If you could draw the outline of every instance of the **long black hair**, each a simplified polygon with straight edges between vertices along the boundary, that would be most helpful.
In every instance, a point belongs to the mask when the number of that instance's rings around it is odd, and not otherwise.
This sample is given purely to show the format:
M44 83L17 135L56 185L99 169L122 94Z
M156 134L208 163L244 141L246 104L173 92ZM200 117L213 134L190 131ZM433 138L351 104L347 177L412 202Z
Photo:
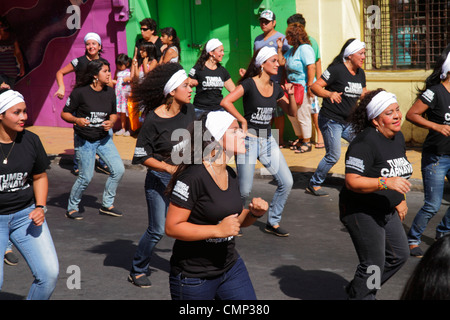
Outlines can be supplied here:
M438 58L437 58L433 71L427 78L425 81L425 86L421 89L417 89L418 91L417 98L419 98L423 93L424 92L431 87L440 83L441 81L440 76L442 72L442 67L447 57L450 52L450 43L442 52Z
M170 95L166 97L164 94L164 87L174 73L184 68L178 63L168 63L166 64L158 65L142 80L138 79L133 81L132 88L132 92L129 99L130 99L139 105L144 114L145 114L154 109L167 102L170 97Z
M256 58L259 52L262 48L260 48L254 52L253 56L248 66L244 75L238 80L238 84L241 84L245 79L253 77L258 75L261 74L261 67L257 67L255 64Z
M202 70L204 69L206 61L208 61L211 55L206 50L206 45L205 43L198 59L195 64L195 66L199 66L200 68L198 69ZM217 66L220 66L220 64L221 63L217 62Z
M160 30L161 35L173 36L172 37L172 45L176 47L178 50L178 61L181 62L181 53L180 40L175 29L172 27L166 27ZM168 46L164 49L163 54L164 56L165 52L169 49L169 46Z
M141 56L140 51L141 50L145 51L147 55L149 61L151 61L157 58L157 49L155 44L151 42L148 42L144 41L140 43L138 53L137 55L138 63L139 66L142 65L144 58Z
M76 83L75 88L86 86L92 83L94 79L95 76L97 76L104 65L108 66L108 68L110 68L110 64L107 60L103 58L99 58L91 61L88 64L85 71L84 72L81 76L78 82Z

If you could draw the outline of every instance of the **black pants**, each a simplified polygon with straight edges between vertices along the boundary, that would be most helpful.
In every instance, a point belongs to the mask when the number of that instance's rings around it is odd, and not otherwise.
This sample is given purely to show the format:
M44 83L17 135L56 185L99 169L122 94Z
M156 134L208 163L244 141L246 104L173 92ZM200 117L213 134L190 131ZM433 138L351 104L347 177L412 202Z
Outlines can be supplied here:
M374 299L378 288L376 284L382 285L400 269L409 257L409 249L406 235L397 212L395 211L389 214L377 216L361 212L341 216L341 220L349 232L357 253L359 261L354 278L347 287L348 299L369 300Z

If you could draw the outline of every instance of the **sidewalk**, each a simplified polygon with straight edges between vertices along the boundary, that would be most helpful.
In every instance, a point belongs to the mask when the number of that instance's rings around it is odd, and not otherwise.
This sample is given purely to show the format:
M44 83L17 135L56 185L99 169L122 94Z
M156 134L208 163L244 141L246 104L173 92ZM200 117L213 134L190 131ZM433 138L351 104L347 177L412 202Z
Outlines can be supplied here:
M46 150L49 155L62 157L73 155L73 128L31 126L26 129L38 134ZM309 172L312 174L320 161L325 154L325 149L316 149L313 147L311 152L301 154L297 154L293 151L285 148L282 152L292 172ZM119 136L114 136L113 140L125 164L130 166L133 155L136 142L136 138L131 136L127 137ZM422 190L420 161L421 163L421 151L416 149L408 149L407 154L408 160L412 163L414 171L411 180L416 190ZM331 169L330 174L339 177L343 177L345 172L344 163L344 158L347 147L343 142L341 157L337 164ZM258 162L257 169L263 168Z

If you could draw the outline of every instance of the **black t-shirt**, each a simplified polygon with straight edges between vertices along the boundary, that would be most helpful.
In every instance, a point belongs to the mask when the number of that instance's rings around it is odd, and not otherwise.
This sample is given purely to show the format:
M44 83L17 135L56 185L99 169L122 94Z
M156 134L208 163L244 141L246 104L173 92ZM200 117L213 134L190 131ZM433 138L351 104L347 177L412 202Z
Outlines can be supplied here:
M339 64L330 66L322 73L321 77L327 84L325 89L334 92L342 93L341 97L342 99L341 103L331 103L330 99L324 98L320 112L323 116L341 123L346 123L349 115L353 108L354 108L366 85L365 71L359 67L355 75L352 75L346 66L342 63Z
M232 168L227 166L228 176L228 190L221 190L217 185L203 164L189 166L177 180L170 199L171 203L187 209L191 210L188 222L199 225L216 225L226 217L230 215L242 212L243 206L240 196L238 178ZM175 240L171 262L172 272L176 274L181 272L185 277L208 278L219 276L231 268L237 260L238 255L235 249L235 241L233 236L226 238L211 239L196 241L189 241Z
M421 95L420 100L429 107L426 112L427 118L430 121L440 124L450 125L450 93L441 83L428 89ZM430 129L423 145L423 152L444 155L450 155L450 137L445 136L440 133Z
M244 90L243 100L244 112L244 117L247 121L248 129L252 129L256 131L256 133L249 131L249 132L258 136L266 134L259 131L261 130L267 131L267 136L269 136L271 132L271 121L273 114L273 112L277 106L277 101L284 97L284 92L279 84L272 82L273 88L273 94L269 97L262 96L252 78L248 78L241 82L241 84Z
M154 111L150 111L146 116L142 127L139 133L132 162L134 164L141 164L151 157L152 157L160 161L164 161L171 164L171 153L176 151L177 148L181 149L186 139L183 140L181 135L176 135L173 139L180 139L176 141L172 141L172 136L173 132L178 129L187 129L190 124L195 120L195 112L193 104L185 104L181 109L179 113L173 117L169 118L160 118Z
M103 125L102 125L105 120L109 120L110 114L116 114L117 110L116 105L116 96L113 88L106 86L100 91L96 91L89 85L86 86L75 88L70 95L63 109L63 112L68 112L79 118L87 118L91 123L86 127L80 127L74 124L74 131L80 137L89 141L96 141L104 138L108 135L108 131L105 131Z
M198 85L196 87L196 92L193 105L198 108L210 111L214 111L220 109L220 103L223 98L222 91L225 82L231 78L227 70L219 64L216 69L212 70L205 66L196 65L189 71L189 77L198 81Z
M3 164L4 157L1 154L0 163L0 215L11 214L29 207L34 201L34 195L32 181L33 175L44 173L50 163L45 150L38 136L31 132L25 130L19 133L18 132L14 146L13 143L7 144L0 143L3 152L6 156L11 151L7 159L7 164Z
M393 139L389 139L372 127L368 127L364 131L357 135L350 144L345 157L345 172L357 174L366 177L376 178L381 177L398 177L409 178L412 174L413 168L406 156L406 150L404 137L402 133L398 132ZM369 194L357 193L349 190L344 186L341 191L340 196L341 203L345 205L345 212L349 214L357 212L365 212L373 214L387 214L393 211L395 207L404 199L404 195L394 190L380 190Z
M76 83L78 83L86 69L87 69L87 66L90 61L85 55L80 57L79 57L72 60L71 63L74 69L76 77Z

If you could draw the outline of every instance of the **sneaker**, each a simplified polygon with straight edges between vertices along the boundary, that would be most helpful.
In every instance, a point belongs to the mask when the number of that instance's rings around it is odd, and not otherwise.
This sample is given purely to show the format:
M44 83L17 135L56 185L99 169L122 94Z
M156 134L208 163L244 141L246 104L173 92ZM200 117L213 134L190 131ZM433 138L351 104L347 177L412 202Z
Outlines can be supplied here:
M147 288L151 286L152 285L149 279L143 273L140 277L136 277L136 275L130 274L128 277L128 281L137 286L141 288Z
M306 188L306 192L308 193L311 193L312 195L321 197L328 196L329 194L321 188L316 190L316 189L313 188L315 187L309 186Z
M414 257L421 258L422 258L424 254L423 252L418 245L411 245L409 246L410 250L410 255Z
M129 131L125 131L123 135L125 137L126 137L130 136L130 132Z
M116 217L122 217L123 213L118 210L115 207L107 208L103 206L99 209L99 214L106 215L108 215Z
M17 256L11 251L9 251L5 253L4 258L4 262L7 264L11 266L14 266L18 264L19 260Z
M280 227L274 228L274 227L267 224L266 223L265 231L281 237L285 237L289 236L289 232L288 232Z
M81 213L77 211L73 211L69 213L70 212L66 211L66 214L65 214L67 218L77 220L82 220L83 218L82 214Z
M118 136L124 135L125 131L125 129L122 129L118 131L114 134Z

